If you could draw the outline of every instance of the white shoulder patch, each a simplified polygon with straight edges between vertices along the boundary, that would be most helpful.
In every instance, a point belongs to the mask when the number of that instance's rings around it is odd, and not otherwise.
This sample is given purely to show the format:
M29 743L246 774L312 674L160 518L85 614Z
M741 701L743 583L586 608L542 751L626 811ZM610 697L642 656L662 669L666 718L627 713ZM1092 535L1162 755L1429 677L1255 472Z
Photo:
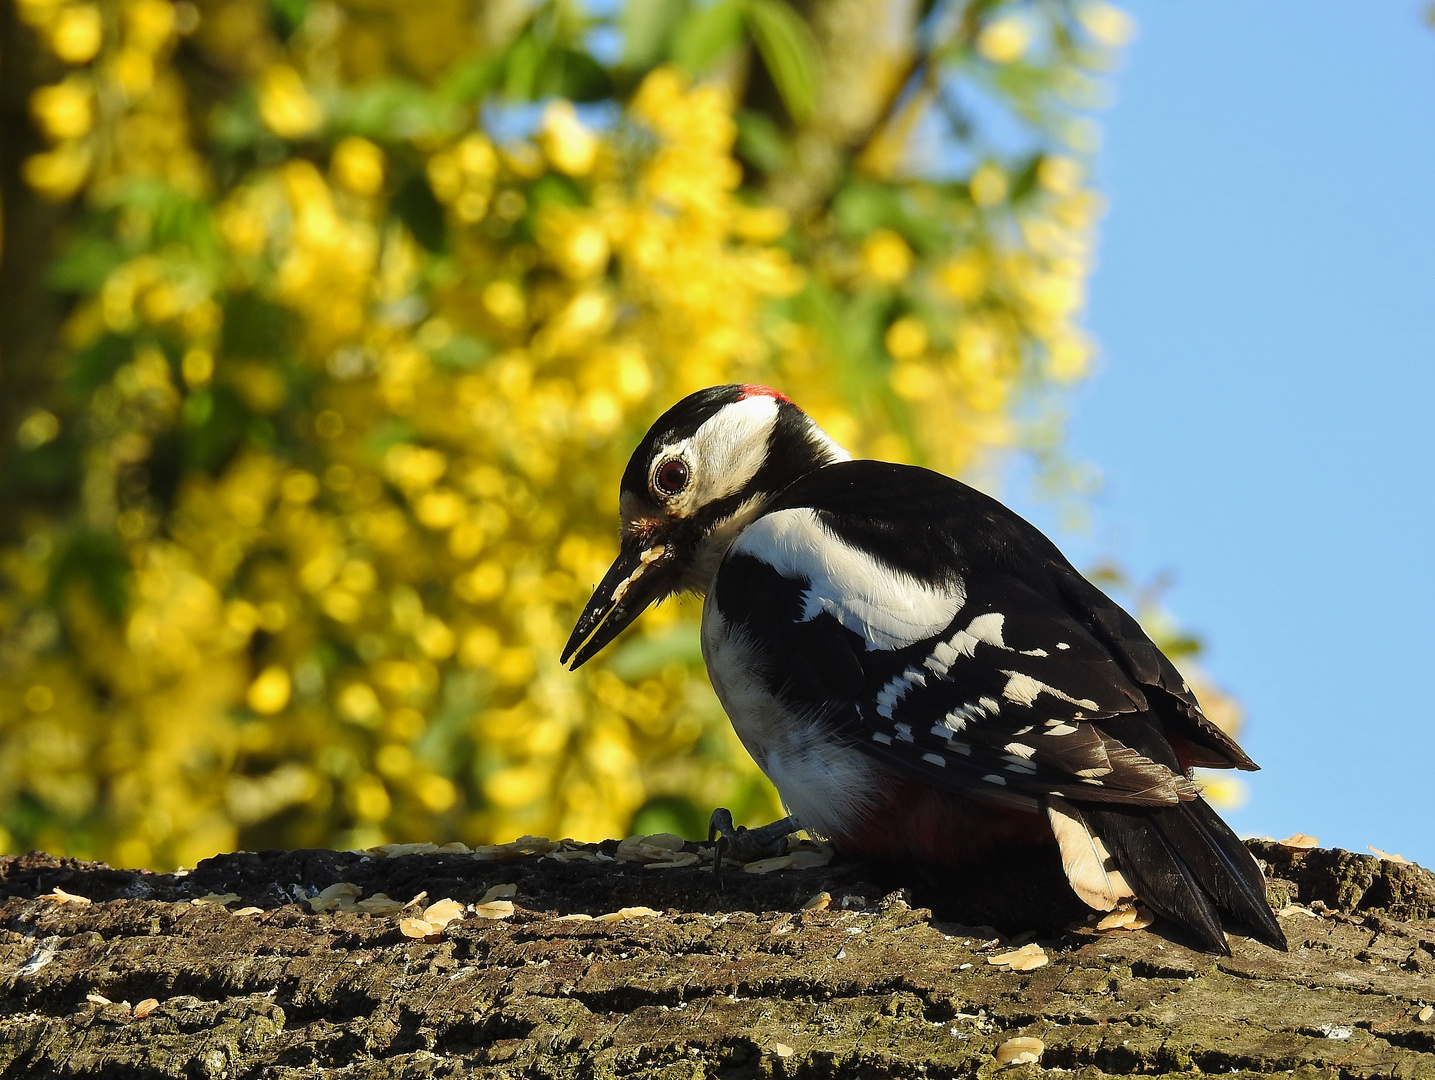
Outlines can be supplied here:
M807 621L826 611L844 626L864 637L868 649L895 650L935 636L947 628L965 603L965 588L960 580L943 587L932 587L846 543L821 524L816 511L806 508L783 509L760 518L740 534L732 549L767 562L784 577L807 582L802 618Z

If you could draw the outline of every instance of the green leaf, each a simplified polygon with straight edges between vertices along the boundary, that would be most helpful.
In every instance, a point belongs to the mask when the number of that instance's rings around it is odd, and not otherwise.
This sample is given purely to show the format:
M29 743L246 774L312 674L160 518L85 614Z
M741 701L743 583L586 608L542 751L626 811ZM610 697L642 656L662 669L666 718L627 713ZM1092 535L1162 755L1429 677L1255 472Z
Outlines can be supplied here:
M695 76L704 72L741 43L744 29L744 3L740 0L720 0L714 4L694 10L683 20L676 33L673 46L673 61Z
M880 226L897 226L903 218L900 192L892 186L857 180L848 182L839 191L833 201L833 215L839 231L848 238L859 239Z
M623 66L630 69L645 70L655 66L671 51L674 36L679 26L692 12L692 0L629 0L622 9L620 25L624 38Z
M303 23L307 15L311 0L270 0L271 18L281 39L287 40Z
M442 346L433 352L433 360L438 366L451 370L472 370L491 355L492 349L486 344L473 337L459 334L455 336Z
M193 394L186 399L184 410L185 428L181 437L181 456L186 469L216 475L228 464L243 445L253 417L238 393L231 386L217 385L211 389Z
M535 210L552 205L575 207L587 205L588 200L580 186L570 178L553 173L547 173L529 186L527 194L530 207Z
M610 97L613 91L612 83L606 71L590 56L583 52L563 47L552 47L547 50L535 83L535 98L554 96L578 102L592 102Z
M788 148L776 123L767 114L744 109L737 112L737 151L740 157L770 176L790 167L790 158Z
M121 365L130 360L133 354L133 345L129 338L107 331L94 341L77 352L69 373L69 382L76 392L85 393L110 380Z
M637 811L628 830L628 835L647 835L663 832L675 834L686 839L702 841L706 839L709 813L687 797L679 795L658 795L649 799Z
M54 291L85 294L97 292L113 270L126 260L126 253L119 244L108 237L96 235L78 237L45 270L45 281Z
M698 626L691 622L680 622L659 637L634 636L615 650L607 665L609 670L625 681L637 681L655 674L670 663L679 663L696 669L703 663Z
M497 85L504 72L503 57L483 55L455 65L444 78L439 87L439 93L450 100L468 103L477 102Z
M295 317L290 310L272 302L252 291L231 294L226 300L222 329L221 354L227 358L256 358L271 359L283 353L287 342L295 324Z
M75 583L87 586L93 598L108 619L118 624L128 604L130 566L118 538L111 532L88 528L77 531L59 551L51 567L47 593L49 606L58 608L68 586Z
M547 48L530 29L519 35L507 52L504 69L503 90L505 96L512 100L532 100L535 94L541 69Z
M330 107L330 123L334 131L349 134L356 134L379 140L435 138L456 130L461 125L462 111L454 106L457 98L430 91L411 82L399 79L381 79L365 85L348 94L336 95Z
M415 172L401 187L391 203L391 208L396 215L409 229L418 243L431 252L439 252L445 249L447 237L444 211L431 189L424 174Z
M746 0L745 8L747 26L788 112L794 120L802 121L811 115L817 96L816 48L810 31L806 24L784 0Z

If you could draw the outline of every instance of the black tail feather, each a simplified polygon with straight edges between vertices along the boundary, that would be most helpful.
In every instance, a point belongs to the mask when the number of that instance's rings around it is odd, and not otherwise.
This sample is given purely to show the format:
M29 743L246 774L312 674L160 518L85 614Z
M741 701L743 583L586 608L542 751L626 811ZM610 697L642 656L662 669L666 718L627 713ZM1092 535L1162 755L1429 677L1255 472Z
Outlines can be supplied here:
M1229 955L1231 951L1214 904L1195 880L1185 862L1172 848L1164 833L1153 825L1153 819L1167 810L1110 810L1086 804L1081 810L1097 835L1102 838L1121 872L1142 902L1156 912L1192 931L1210 951Z
M1266 898L1265 881L1253 855L1203 798L1179 806L1180 813L1164 815L1159 819L1162 828L1168 830L1168 837L1175 842L1169 823L1179 821L1181 830L1188 829L1195 834L1192 840L1177 842L1179 851L1196 851L1203 842L1220 865L1202 873L1199 868L1210 865L1196 858L1192 864L1202 885L1212 894L1218 906L1262 943L1282 951L1289 950L1286 938Z
M1261 942L1281 950L1287 949L1286 939L1265 898L1264 878L1249 851L1204 800L1199 799L1168 808L1129 810L1084 804L1082 810L1096 833L1102 837L1126 879L1142 901L1158 913L1189 928L1212 952L1229 953L1218 912L1224 912Z

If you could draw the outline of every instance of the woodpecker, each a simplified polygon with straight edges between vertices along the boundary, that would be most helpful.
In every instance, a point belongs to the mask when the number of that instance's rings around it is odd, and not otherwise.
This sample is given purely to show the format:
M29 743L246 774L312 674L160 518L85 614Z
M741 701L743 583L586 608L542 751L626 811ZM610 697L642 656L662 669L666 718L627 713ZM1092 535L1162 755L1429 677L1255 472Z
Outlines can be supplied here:
M620 481L621 550L580 617L561 657L575 668L591 658L652 603L682 590L704 596L701 645L712 685L746 749L776 787L791 817L771 826L783 833L802 828L856 858L921 859L952 866L1007 845L1056 844L1070 886L1088 906L1105 911L1135 899L1191 931L1207 950L1228 954L1222 913L1273 948L1287 948L1253 856L1203 798L1190 776L1193 767L1257 769L1240 747L1205 716L1187 683L1131 616L1081 575L1040 531L997 501L958 481L923 468L852 457L783 394L758 385L727 385L694 392L661 415L635 450Z

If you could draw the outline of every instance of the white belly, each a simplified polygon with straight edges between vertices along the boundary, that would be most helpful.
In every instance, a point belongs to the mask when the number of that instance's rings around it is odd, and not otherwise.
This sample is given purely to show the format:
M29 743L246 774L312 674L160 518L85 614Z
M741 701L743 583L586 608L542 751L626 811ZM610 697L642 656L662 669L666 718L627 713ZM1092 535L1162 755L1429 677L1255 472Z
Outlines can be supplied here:
M817 717L794 714L769 692L759 675L766 660L746 635L727 625L712 601L705 603L702 627L702 650L711 682L738 735L751 756L776 787L785 807L803 829L823 837L852 835L873 813L886 770L865 754L832 738L830 726Z

